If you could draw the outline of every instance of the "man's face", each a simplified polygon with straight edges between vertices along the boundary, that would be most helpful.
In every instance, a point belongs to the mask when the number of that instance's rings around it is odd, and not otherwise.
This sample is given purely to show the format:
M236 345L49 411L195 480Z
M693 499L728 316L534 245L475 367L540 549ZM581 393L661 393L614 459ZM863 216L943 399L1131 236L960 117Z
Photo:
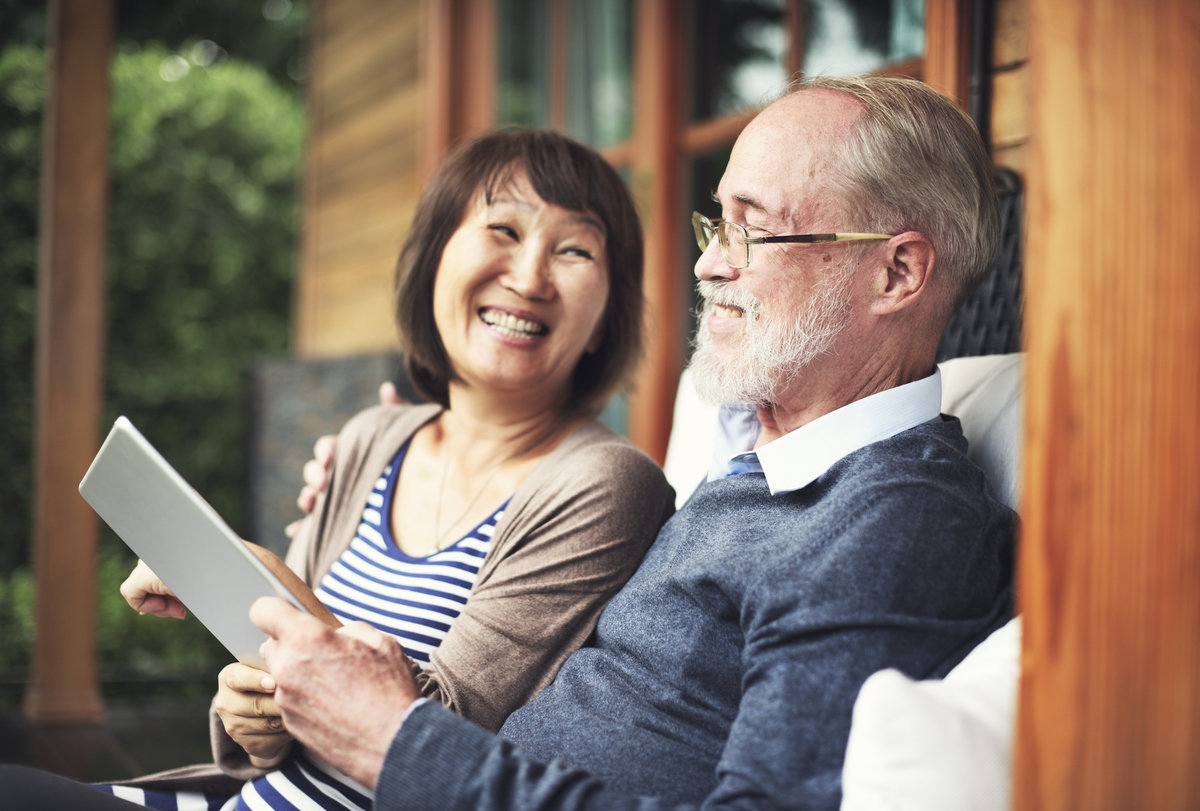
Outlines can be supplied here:
M843 244L752 244L749 266L738 270L728 266L715 239L695 264L703 306L691 371L701 396L710 402L767 405L778 402L783 388L835 350L853 315L854 271L859 253ZM846 230L845 216L828 189L828 146L859 111L841 95L822 91L806 91L777 102L757 117L739 137L715 196L721 208L720 217L745 227L750 237Z

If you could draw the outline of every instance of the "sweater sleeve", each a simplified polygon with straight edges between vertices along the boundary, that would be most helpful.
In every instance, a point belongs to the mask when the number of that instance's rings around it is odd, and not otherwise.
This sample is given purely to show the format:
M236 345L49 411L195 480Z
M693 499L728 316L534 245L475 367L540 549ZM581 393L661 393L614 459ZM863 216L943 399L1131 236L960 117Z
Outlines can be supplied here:
M489 730L497 730L510 713L527 702L550 682L567 656L585 642L605 605L633 573L663 522L673 512L673 493L660 469L647 456L621 440L588 445L553 466L553 473L524 505L512 507L516 514L506 517L504 549L496 551L498 562L477 583L468 602L426 667L416 674L421 693Z
M416 808L438 808L450 811L489 808L510 810L541 809L548 811L685 811L699 807L694 805L665 805L655 798L624 795L606 788L601 781L583 771L567 767L556 761L546 764L534 761L509 742L437 706L427 704L413 710L391 745L375 789L374 808L378 811L397 811Z

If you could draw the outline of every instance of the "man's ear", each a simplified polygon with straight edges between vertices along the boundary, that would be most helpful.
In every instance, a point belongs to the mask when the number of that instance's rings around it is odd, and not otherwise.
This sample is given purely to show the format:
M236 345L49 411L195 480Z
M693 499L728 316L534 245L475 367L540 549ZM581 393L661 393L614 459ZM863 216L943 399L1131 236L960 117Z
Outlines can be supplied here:
M887 245L884 267L880 268L872 311L879 315L895 312L911 306L929 295L935 259L935 250L927 237L919 232L909 231L893 237Z

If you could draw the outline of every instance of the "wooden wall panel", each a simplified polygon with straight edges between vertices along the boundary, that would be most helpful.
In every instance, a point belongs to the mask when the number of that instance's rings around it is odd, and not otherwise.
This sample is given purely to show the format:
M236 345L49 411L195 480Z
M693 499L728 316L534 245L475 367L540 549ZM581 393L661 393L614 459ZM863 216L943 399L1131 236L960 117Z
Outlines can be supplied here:
M1027 0L998 0L994 7L992 99L990 122L990 140L994 163L1012 169L1023 177L1027 167L1027 149L1031 130L1029 88L1030 78Z
M1191 0L1162 0L1134 6L1117 0L1064 0L1030 4L1033 127L1028 178L1027 319L1027 402L1020 596L1025 618L1014 803L1020 809L1192 809L1200 807L1200 550L1200 361L1200 284L1193 265L1200 252L1200 133L1195 126L1200 68L1200 6Z
M427 24L422 0L323 0L313 6L309 48L309 135L304 186L304 216L300 270L296 288L293 349L299 357L325 357L387 350L396 346L390 299L392 268L417 195L425 156L423 138L428 98L420 68Z
M1031 125L1029 118L1030 99L1029 94L1030 71L1027 63L1018 67L996 72L993 76L993 95L990 140L994 163L1013 169L1023 176L1025 171L1027 146L1029 142Z

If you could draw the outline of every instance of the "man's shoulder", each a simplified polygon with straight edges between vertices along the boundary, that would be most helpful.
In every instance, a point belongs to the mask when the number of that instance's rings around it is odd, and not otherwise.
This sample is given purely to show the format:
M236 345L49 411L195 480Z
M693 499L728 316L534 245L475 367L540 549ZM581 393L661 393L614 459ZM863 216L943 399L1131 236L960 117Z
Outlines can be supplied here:
M849 454L831 468L838 478L845 480L865 479L895 483L909 476L916 476L916 482L957 481L965 474L968 480L959 484L983 483L983 473L967 456L968 445L958 418L942 415L884 439L867 445Z

